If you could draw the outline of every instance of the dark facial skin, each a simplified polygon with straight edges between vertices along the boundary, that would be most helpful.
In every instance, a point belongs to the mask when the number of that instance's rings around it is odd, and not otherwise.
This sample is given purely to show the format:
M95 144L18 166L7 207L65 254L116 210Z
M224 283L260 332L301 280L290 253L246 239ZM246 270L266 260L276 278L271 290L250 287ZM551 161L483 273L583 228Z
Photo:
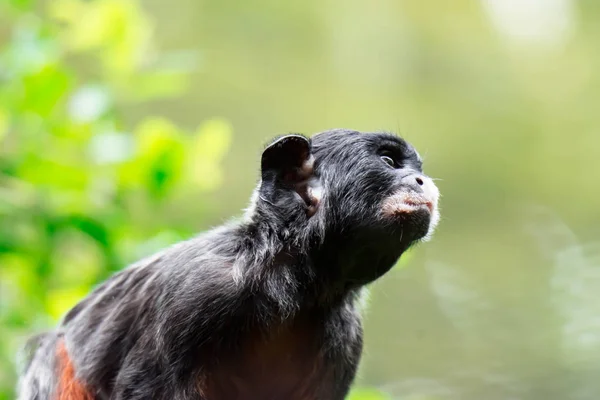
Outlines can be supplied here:
M66 315L57 330L38 336L30 342L32 354L20 381L20 399L66 398L73 399L308 399L343 400L354 378L362 350L362 326L355 304L363 287L386 273L408 248L430 235L438 221L438 191L432 180L422 173L422 161L412 145L392 134L367 134L345 130L332 130L307 138L297 134L279 137L266 147L261 158L261 178L243 220L213 229L126 268L93 291ZM76 376L67 375L65 365L73 366Z

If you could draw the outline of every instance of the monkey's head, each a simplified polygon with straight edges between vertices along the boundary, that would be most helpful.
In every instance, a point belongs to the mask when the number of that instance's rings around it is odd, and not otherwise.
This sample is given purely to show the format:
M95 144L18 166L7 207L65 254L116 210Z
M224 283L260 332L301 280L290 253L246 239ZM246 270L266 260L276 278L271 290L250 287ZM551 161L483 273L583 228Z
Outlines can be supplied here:
M363 133L341 129L319 133L309 139L301 135L288 135L277 138L263 151L261 163L261 181L255 193L254 203L250 217L262 220L277 233L282 240L302 247L315 263L331 269L330 273L350 284L366 284L387 272L410 246L429 237L439 220L438 202L439 192L433 181L422 172L422 160L414 148L400 137L385 133Z

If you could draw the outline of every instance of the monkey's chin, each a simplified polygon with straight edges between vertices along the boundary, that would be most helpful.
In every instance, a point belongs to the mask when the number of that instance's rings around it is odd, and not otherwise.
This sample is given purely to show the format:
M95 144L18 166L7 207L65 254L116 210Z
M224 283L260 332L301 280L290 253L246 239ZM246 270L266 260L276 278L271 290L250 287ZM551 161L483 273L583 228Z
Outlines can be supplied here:
M420 242L426 242L430 240L436 228L440 218L439 210L434 205L433 207L426 205L405 205L397 208L393 214L387 215L387 219L391 221L398 231L400 231L401 241L408 239L413 243Z
M418 193L410 191L399 191L384 199L381 206L381 213L384 218L396 224L405 225L409 229L413 228L419 234L421 240L428 240L431 236L439 220L438 199L434 192L428 193Z

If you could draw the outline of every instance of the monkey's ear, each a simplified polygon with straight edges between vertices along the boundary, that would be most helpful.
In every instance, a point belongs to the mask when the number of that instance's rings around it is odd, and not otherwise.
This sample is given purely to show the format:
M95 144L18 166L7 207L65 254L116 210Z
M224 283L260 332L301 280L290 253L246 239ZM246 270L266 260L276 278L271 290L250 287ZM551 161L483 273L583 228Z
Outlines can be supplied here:
M314 182L310 182L313 172L314 157L311 153L311 144L310 139L300 135L293 134L280 137L267 146L262 155L261 166L262 183L260 190L262 200L274 201L278 189L290 190L295 192L302 198L307 208L307 216L313 216L319 204L321 195L320 186Z
M274 179L285 183L294 184L302 181L308 178L312 173L312 166L311 145L309 139L300 135L292 134L277 138L269 145L265 149L262 154L261 165L261 173L263 181L270 181Z

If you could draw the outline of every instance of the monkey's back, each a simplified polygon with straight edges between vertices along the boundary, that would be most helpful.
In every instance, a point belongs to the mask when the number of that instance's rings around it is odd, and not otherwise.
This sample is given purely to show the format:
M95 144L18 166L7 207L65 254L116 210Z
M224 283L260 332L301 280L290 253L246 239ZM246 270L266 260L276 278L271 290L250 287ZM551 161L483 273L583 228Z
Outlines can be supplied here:
M57 330L45 334L43 342L38 345L29 369L22 377L20 399L63 399L76 400L109 399L119 389L120 381L136 371L142 371L147 379L119 398L138 398L135 393L150 393L153 399L171 398L173 380L186 391L189 399L231 400L330 399L334 390L336 357L347 357L346 346L358 354L362 339L359 318L350 303L342 302L338 308L326 311L302 307L302 312L289 317L281 315L281 308L262 290L253 290L235 283L234 262L248 263L239 253L240 243L224 241L223 237L231 237L230 230L221 227L133 264L108 279L68 312ZM163 361L177 356L184 368L175 370ZM229 297L233 299L226 308L213 309L215 302ZM69 397L53 397L59 392L69 390ZM286 296L285 284L277 288L279 295ZM214 291L215 282L227 290Z

